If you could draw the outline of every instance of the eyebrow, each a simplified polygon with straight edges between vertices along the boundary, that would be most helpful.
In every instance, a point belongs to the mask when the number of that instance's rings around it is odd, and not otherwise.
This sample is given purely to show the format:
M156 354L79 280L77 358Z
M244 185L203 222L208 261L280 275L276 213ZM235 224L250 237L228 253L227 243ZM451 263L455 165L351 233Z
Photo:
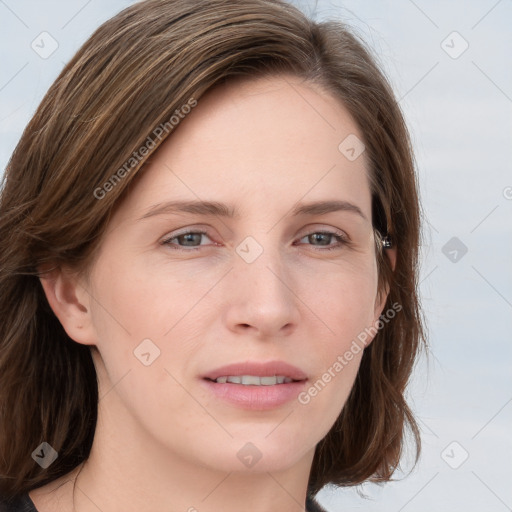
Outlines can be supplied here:
M239 213L233 206L223 203L215 201L180 201L176 200L156 204L149 208L145 214L141 216L138 220L146 219L157 215L170 214L188 213L205 216L218 216L228 218L239 218ZM321 215L333 212L343 211L355 213L363 219L368 220L360 208L356 205L343 200L330 200L326 201L319 201L307 203L299 203L295 205L290 214L295 217L303 215L313 216L314 215Z

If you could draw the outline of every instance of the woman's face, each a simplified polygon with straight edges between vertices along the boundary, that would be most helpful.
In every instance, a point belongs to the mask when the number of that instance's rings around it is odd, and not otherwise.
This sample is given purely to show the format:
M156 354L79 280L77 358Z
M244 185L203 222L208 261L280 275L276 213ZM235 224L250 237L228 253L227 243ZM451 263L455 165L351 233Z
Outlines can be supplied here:
M354 350L354 340L377 320L383 304L377 303L377 271L371 217L371 198L362 135L344 107L328 94L293 77L286 76L227 84L202 97L168 140L155 153L124 202L114 214L91 273L88 291L94 343L101 357L94 356L102 388L115 408L119 429L133 429L146 442L190 462L227 471L251 469L267 471L287 468L306 460L310 465L316 444L324 437L342 410L354 381L363 352Z

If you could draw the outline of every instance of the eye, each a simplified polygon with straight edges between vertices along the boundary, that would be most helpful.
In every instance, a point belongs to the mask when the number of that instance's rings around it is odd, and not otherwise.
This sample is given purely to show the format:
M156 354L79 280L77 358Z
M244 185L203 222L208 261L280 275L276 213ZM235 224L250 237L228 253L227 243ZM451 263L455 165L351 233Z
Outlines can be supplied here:
M344 246L349 244L349 239L341 232L328 231L324 230L310 233L299 239L299 242L307 238L309 244L315 247L320 247L320 251L340 249ZM174 249L186 251L198 250L203 245L209 245L201 243L203 237L209 238L208 233L203 230L188 230L177 234L174 234L162 241L162 245L168 245ZM332 246L333 237L338 242ZM189 249L184 249L186 247Z
M203 236L209 237L208 236L207 232L202 230L190 230L178 234L174 234L173 236L166 239L161 242L163 245L167 245L179 250L192 250L196 249L202 245L206 245L200 243ZM180 249L183 247L189 247L189 249ZM182 241L184 245L180 245ZM177 241L177 244L172 241Z
M309 243L316 247L326 247L318 250L326 250L341 249L344 245L348 245L349 241L347 237L340 232L327 231L323 230L324 231L317 231L306 235L299 240L300 241L307 239ZM331 245L333 237L337 242L335 245ZM320 241L319 245L314 244Z

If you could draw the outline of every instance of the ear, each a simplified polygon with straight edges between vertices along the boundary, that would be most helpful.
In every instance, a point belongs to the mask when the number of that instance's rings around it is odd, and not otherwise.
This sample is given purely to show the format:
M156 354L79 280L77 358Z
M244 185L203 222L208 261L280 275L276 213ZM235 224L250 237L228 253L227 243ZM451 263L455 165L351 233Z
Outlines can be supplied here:
M96 338L90 309L91 298L78 275L63 267L55 267L48 271L48 266L39 268L39 278L49 304L54 313L70 338L79 343L87 345L96 345Z

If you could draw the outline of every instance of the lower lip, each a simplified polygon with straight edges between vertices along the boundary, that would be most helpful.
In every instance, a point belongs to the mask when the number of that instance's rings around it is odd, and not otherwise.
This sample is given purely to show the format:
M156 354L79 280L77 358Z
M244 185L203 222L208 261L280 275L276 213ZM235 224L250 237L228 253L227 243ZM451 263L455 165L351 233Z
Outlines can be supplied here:
M244 409L253 410L268 410L276 408L289 402L296 399L305 386L306 381L296 381L287 383L265 386L246 385L227 383L219 383L205 379L202 381L214 395L234 405Z

